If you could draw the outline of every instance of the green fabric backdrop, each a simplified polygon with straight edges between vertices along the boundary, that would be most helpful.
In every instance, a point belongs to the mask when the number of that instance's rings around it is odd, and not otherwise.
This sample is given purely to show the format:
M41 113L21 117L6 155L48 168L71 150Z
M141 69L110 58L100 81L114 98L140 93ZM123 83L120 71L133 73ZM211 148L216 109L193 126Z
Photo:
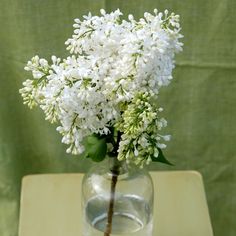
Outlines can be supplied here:
M168 131L173 134L173 138L168 147L165 154L177 165L168 169L194 169L200 171L204 178L209 207L214 230L216 236L236 236L235 213L236 208L235 161L235 148L236 134L235 121L236 111L235 107L236 95L236 34L235 30L236 16L234 12L236 8L236 0L121 0L43 0L0 0L0 155L0 236L17 236L20 189L21 179L23 175L38 173L52 173L85 171L91 163L65 154L65 146L60 143L60 136L50 124L44 121L43 114L38 110L31 111L23 105L18 90L28 75L23 69L26 61L36 54L48 58L52 54L64 57L67 53L64 46L64 41L71 36L73 19L90 11L96 15L102 7L108 11L120 8L125 14L132 13L138 18L146 11L152 11L155 7L162 11L166 8L181 15L184 38L184 52L177 57L177 65L174 75L175 79L171 85L163 90L160 98L165 111L165 115L169 122ZM155 164L149 168L157 170L167 169L163 164Z

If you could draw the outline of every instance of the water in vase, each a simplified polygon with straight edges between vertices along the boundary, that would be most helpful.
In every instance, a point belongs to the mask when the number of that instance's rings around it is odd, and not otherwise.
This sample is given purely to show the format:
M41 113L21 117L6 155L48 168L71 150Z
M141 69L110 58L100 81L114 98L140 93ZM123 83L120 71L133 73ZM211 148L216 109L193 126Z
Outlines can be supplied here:
M112 224L112 231L111 236L115 235L126 236L152 236L152 214L148 205L144 200L136 196L130 195L125 195L116 198L114 209ZM83 236L103 236L106 228L107 218L107 213L109 201L100 196L96 196L88 201L85 210L86 215L87 219L84 226L84 232Z

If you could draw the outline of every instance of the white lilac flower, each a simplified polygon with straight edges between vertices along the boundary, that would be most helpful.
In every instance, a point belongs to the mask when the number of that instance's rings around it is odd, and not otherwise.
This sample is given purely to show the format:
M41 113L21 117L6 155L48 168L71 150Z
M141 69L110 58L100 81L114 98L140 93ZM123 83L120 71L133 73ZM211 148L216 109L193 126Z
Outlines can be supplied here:
M172 71L174 67L174 57L176 53L182 50L182 43L178 40L183 37L180 33L179 16L167 11L160 13L155 9L154 14L145 13L143 18L136 21L132 15L128 15L128 20L121 19L122 13L118 10L108 13L101 9L101 16L92 16L90 12L83 20L75 19L74 34L65 43L71 55L63 60L52 55L51 63L35 55L27 64L24 70L31 71L33 78L24 82L24 86L20 91L24 101L31 108L38 105L44 111L47 121L59 123L57 130L63 135L62 142L69 145L67 152L77 154L84 152L83 139L92 134L107 135L113 126L122 134L118 152L118 158L133 162L140 165L150 162L152 156L157 157L160 149L167 147L163 142L168 141L170 137L159 132L168 124L160 115L163 108L157 106L157 98L161 87L169 84L172 78Z

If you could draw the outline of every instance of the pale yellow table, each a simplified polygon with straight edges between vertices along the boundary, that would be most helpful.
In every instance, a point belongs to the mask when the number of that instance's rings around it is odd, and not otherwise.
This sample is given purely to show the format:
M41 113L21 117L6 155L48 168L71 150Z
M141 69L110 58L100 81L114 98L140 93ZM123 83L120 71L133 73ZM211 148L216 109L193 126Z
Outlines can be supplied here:
M81 230L81 207L80 203L82 174L44 174L42 175L33 175L24 177L22 184L19 236L78 236L82 235ZM173 171L169 172L151 172L154 181L155 197L154 220L154 231L153 236L213 236L205 195L202 178L198 172L192 171Z

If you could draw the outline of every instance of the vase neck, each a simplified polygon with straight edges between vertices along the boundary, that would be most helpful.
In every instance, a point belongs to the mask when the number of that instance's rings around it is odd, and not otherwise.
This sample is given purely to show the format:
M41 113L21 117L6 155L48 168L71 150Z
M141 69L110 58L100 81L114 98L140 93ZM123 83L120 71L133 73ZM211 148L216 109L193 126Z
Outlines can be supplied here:
M110 157L109 160L109 171L113 174L117 175L121 175L127 173L128 171L128 169L127 164L125 160L120 161L116 158L118 157Z

